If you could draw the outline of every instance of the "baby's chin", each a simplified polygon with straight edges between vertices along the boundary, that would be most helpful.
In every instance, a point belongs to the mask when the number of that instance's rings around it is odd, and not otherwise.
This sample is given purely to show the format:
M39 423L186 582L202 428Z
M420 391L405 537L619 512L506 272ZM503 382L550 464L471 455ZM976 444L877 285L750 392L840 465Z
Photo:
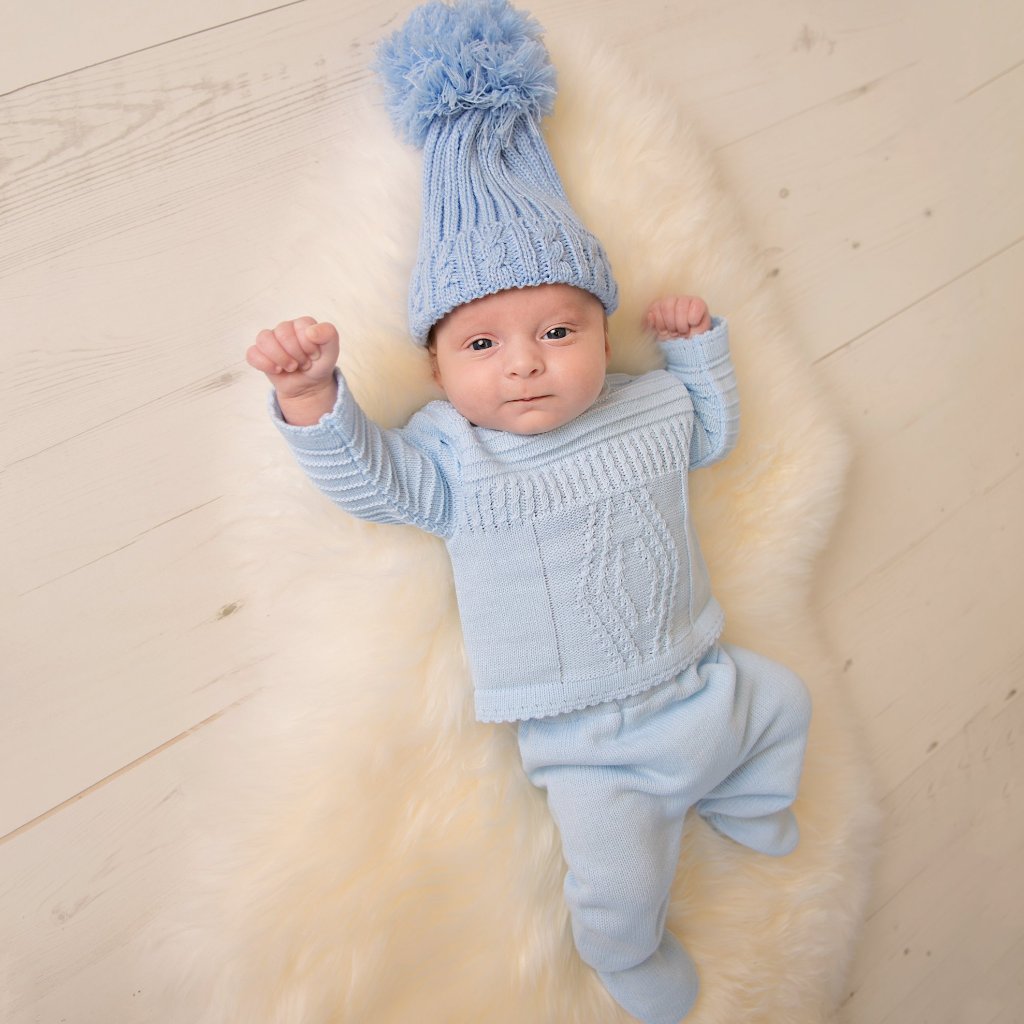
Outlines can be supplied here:
M552 431L572 421L577 416L554 415L549 411L538 409L530 409L521 413L492 417L483 417L478 421L470 416L465 416L473 426L523 436L535 436Z

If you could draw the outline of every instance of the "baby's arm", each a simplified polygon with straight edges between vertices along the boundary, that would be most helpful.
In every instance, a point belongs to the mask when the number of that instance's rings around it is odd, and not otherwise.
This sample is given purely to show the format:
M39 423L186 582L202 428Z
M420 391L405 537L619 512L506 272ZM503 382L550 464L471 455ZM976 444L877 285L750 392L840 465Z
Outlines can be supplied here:
M334 375L339 353L339 335L331 323L317 323L312 317L302 317L295 320L281 322L274 330L262 330L246 353L247 362L256 369L264 372L275 390L279 406L287 423L298 426L315 424L326 413L332 409L337 399L337 386Z
M697 297L678 296L659 299L650 305L644 322L663 344L668 370L680 380L689 392L695 415L690 445L690 468L697 468L723 458L736 443L739 422L736 382L728 347L728 330L724 320L712 317L705 302Z
M445 472L435 452L432 435L426 440L410 429L383 429L366 417L353 398L341 374L336 371L339 352L339 335L333 325L305 317L281 323L273 331L262 331L246 353L248 363L265 374L274 387L276 402L272 404L272 416L296 459L311 481L333 502L351 514L373 522L411 524L445 537L451 529L452 506Z

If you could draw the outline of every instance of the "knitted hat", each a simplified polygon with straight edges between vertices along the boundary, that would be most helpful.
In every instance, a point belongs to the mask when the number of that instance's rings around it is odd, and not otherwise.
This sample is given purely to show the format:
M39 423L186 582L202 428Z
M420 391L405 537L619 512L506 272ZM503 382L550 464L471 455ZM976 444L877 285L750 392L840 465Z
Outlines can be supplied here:
M472 300L506 289L554 283L572 284L595 295L610 315L618 304L617 289L606 254L570 206L539 127L554 105L555 76L536 21L502 0L458 0L453 6L431 1L414 10L403 27L381 44L376 65L384 84L389 112L398 134L423 149L423 211L417 260L413 273L409 299L410 329L417 344L425 345L431 327L453 309Z

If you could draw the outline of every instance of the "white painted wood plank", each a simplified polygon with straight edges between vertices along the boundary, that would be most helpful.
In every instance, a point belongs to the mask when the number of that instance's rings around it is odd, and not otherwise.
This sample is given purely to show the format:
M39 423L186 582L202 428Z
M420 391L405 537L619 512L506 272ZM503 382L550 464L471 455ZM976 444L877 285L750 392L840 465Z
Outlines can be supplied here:
M177 744L0 846L0 993L6 988L6 1006L0 996L4 1024L56 1024L62 1020L78 1024L168 1024L160 1003L159 984L166 979L146 931L149 922L168 912L188 889L183 845L195 841L197 824L190 811L190 799L204 784L196 771L197 755L204 745L215 744L231 722L223 721Z
M1024 889L1017 882L1020 861L1013 855L1024 849L1024 809L1019 781L1019 743L1024 722L1024 701L1019 690L1015 697L990 704L885 801L888 823L882 863L882 875L900 880L870 914L861 953L852 975L855 993L843 1009L844 1024L888 1024L909 1019L949 1024L980 1020L1003 1007L993 1006L991 966L1006 960L1007 975L997 981L996 991L1020 970L1011 953L1019 947L1024 909Z
M867 718L877 781L882 793L889 793L913 772L917 765L950 740L980 707L1003 698L1019 685L1024 658L1019 639L1020 583L1011 590L1007 583L1015 571L995 544L982 556L963 541L967 530L989 528L1003 533L1016 528L1024 502L1024 474L1017 474L984 502L936 533L907 559L880 578L870 597L855 609L840 649L855 651L855 664L847 673L855 703ZM944 582L959 592L931 600L921 592L937 592ZM989 604L990 578L1001 581L1000 600ZM936 640L948 634L959 639L955 644ZM882 605L877 596L887 591L891 597Z
M22 597L5 610L4 662L8 670L0 751L0 777L19 780L18 786L6 786L0 804L0 836L5 835L130 763L263 684L271 668L273 646L260 633L261 602L251 589L253 580L240 571L242 554L226 540L231 524L216 500L142 532L131 544Z
M1024 312L997 297L1012 292L1024 273L1024 246L1022 242L818 364L818 371L863 454L854 469L839 536L819 581L819 594L826 608L1019 467L1024 439L1024 416L1009 383L1024 374L1024 355L1018 340L1024 333Z
M278 5L258 0L217 0L216 5L203 0L180 0L149 3L143 16L120 0L91 0L87 3L69 3L64 0L5 0L2 13L3 27L2 58L0 62L0 95L86 67L241 19Z
M997 1007L996 1014L987 1024L1014 1024L1024 1016L1024 937L1022 937L1001 956L995 960L985 975L985 981L993 1006ZM1014 851L1015 857L1007 859L1009 863L1019 863L1024 857L1024 849Z
M1004 677L1005 693L998 695L938 748L882 801L886 816L883 861L869 908L872 919L898 900L934 858L922 856L924 848L950 859L959 844L970 856L968 874L976 874L984 864L986 871L999 862L1016 863L1005 854L1016 849L1024 836L1020 808L1019 748L1022 719L1021 697L1024 692L1024 664L1007 665Z
M1012 339L1024 332L1024 319L1015 306L988 298L1011 293L1024 269L1024 246L1020 246L824 362L820 369L837 401L851 397L848 419L862 454L854 468L834 550L825 561L818 589L830 635L848 666L847 679L870 724L880 783L888 791L985 704L1010 688L1001 674L1024 659L1024 642L1018 626L1024 594L1019 568L1024 562L1024 459L1024 428L1015 391L1004 383L1024 378L1022 347ZM987 338L983 350L968 339Z
M1015 184L1024 178L1024 139L1006 129L1024 80L1024 65L961 99L943 100L941 67L918 64L888 78L863 94L840 98L777 127L769 137L759 135L731 146L722 155L731 176L747 183L740 192L759 223L759 234L792 303L794 322L815 356L820 358L958 278L1024 237L1024 196Z

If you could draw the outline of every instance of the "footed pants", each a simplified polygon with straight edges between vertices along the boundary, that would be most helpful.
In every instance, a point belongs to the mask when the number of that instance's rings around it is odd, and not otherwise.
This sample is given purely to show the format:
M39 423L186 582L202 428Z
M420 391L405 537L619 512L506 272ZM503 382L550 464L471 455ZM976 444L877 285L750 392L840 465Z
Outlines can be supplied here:
M790 806L796 796L810 716L810 698L801 680L787 668L745 649L721 643L673 679L636 696L561 715L520 722L519 741L524 767L532 783L546 790L549 807L560 832L568 870L564 886L576 945L582 959L594 968L613 997L644 1024L678 1024L696 1000L698 985L695 965L678 940L664 927L678 856L684 815L692 807L719 832L760 853L783 856L797 846L798 828Z

